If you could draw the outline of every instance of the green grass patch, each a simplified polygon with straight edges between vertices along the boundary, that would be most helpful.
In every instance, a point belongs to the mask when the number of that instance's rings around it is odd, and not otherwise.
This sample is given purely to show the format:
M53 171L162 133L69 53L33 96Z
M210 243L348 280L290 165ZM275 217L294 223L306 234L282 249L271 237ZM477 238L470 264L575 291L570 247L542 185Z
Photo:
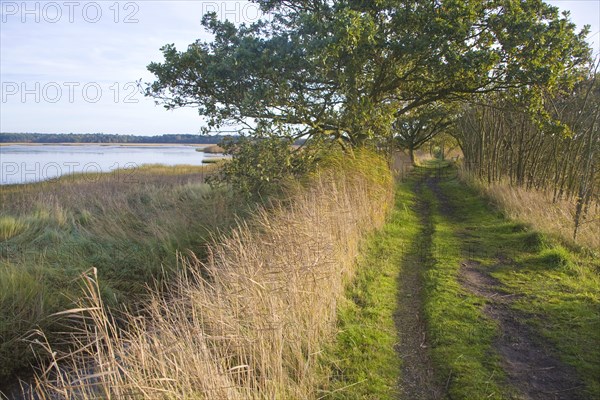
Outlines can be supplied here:
M445 383L449 399L519 399L521 395L516 388L510 386L493 343L501 333L499 324L485 313L487 299L471 292L461 284L461 264L466 261L477 262L480 269L499 281L503 291L516 296L511 306L521 322L529 325L556 357L573 366L585 385L582 395L592 398L600 397L600 264L589 250L561 246L556 240L531 229L529 225L505 218L503 212L492 206L474 189L460 182L452 165L437 162L416 169L407 182L397 187L395 211L387 225L366 244L356 280L348 287L347 295L339 309L339 332L334 343L323 358L330 380L324 389L325 398L342 399L378 399L399 398L394 386L400 377L402 361L392 347L398 338L393 319L399 288L396 276L402 277L402 250L420 242L424 275L425 307L429 344L438 379ZM430 212L422 220L415 211L414 204L424 205L421 212ZM423 230L422 221L431 224L430 228Z
M423 183L421 195L422 201L427 202L431 205L434 230L432 237L432 249L433 265L426 274L425 283L426 296L425 311L428 327L432 357L441 380L445 381L449 397L459 399L505 399L509 396L502 384L504 374L499 366L498 358L491 349L494 338L498 333L496 323L484 315L483 310L485 301L464 289L458 281L458 276L461 263L464 259L463 243L456 233L457 220L445 217L440 209L448 205L441 205L435 194ZM424 175L440 174L440 169L422 170ZM481 214L480 210L471 209L477 214ZM465 198L463 203L473 199ZM463 216L463 212L456 215Z
M600 279L600 261L592 256L593 252L563 247L554 239L532 230L525 224L504 218L502 211L493 207L482 198L477 191L454 179L444 179L439 185L454 209L454 218L446 221L448 230L454 234L443 240L443 234L438 233L439 240L448 242L442 247L454 247L462 245L461 251L456 251L448 262L453 265L460 261L460 257L479 261L489 274L500 281L505 291L517 295L512 307L521 315L522 322L528 324L554 348L554 355L574 367L586 386L583 393L590 398L600 397ZM467 343L457 336L460 342Z
M536 254L519 257L513 265L504 266L493 274L514 292L524 294L523 298L516 301L514 307L529 316L528 323L554 345L562 361L574 366L586 385L586 394L591 398L600 398L600 277L598 273L600 261L580 253L574 253L556 245Z
M590 251L563 247L552 238L531 229L529 225L505 218L503 212L492 206L474 189L457 180L455 170L447 163L434 162L415 170L407 182L399 185L396 195L396 207L390 220L366 245L356 279L348 288L347 295L339 309L339 332L333 345L326 351L324 359L330 380L324 391L326 399L378 399L399 398L394 386L400 377L402 361L392 347L398 339L393 319L399 288L396 276L402 277L402 249L421 243L425 296L424 310L427 323L429 345L438 378L445 383L449 399L517 399L522 395L509 384L493 343L500 333L498 322L485 314L487 299L471 292L461 284L461 262L477 262L482 270L500 281L503 291L515 295L511 306L518 317L544 339L555 356L573 366L585 384L584 395L590 398L600 397L600 263ZM413 205L421 203L421 212L430 212L424 219L420 219ZM421 227L422 220L432 225L428 230Z
M414 210L414 198L405 182L396 189L395 206L389 220L382 230L373 235L364 245L363 255L358 262L356 279L347 287L346 297L340 302L338 312L338 332L335 342L326 350L322 360L329 382L323 389L323 398L332 399L397 399L397 386L400 373L400 360L394 347L398 340L394 317L398 299L398 281L404 249L410 246L418 233L419 228L417 216Z

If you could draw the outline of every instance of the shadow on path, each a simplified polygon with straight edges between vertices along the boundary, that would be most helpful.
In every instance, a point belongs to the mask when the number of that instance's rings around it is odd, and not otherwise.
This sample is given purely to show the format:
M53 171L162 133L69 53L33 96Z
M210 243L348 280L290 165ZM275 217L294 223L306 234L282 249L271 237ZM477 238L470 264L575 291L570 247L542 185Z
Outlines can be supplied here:
M423 195L423 186L428 175L425 171L416 171L414 187L416 202L416 210L419 216L421 229L416 239L409 248L405 249L402 261L402 271L399 277L399 288L398 307L394 316L399 338L396 349L402 361L399 389L401 399L421 400L445 399L445 389L435 377L433 365L429 355L426 324L423 315L423 274L434 262L432 255L432 237L434 230L432 218L432 205Z

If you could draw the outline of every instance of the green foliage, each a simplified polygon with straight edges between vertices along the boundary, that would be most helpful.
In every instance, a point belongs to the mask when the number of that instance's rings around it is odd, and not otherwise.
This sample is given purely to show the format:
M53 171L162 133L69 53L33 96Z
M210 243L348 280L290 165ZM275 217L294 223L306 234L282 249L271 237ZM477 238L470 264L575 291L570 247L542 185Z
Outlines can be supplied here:
M415 163L414 155L413 151L418 149L424 144L443 132L451 126L456 118L456 111L451 105L431 104L411 111L398 118L394 121L393 130L394 134L393 138L396 145L403 149L409 150L409 154L412 162Z
M563 199L572 201L576 207L573 217L573 240L577 241L578 230L596 219L592 210L600 198L600 176L597 172L600 152L600 76L598 72L599 64L586 71L580 71L582 80L573 86L563 83L556 92L546 92L538 99L539 105L532 105L530 98L522 98L511 95L506 96L492 95L486 96L481 103L464 110L457 123L457 128L453 133L462 146L465 163L465 169L475 177L488 183L508 181L513 186L531 188L551 194L553 203ZM533 113L531 106L537 109Z
M248 120L285 125L301 136L305 134L360 145L375 139L389 138L394 121L415 109L439 102L470 99L474 94L513 90L539 99L539 88L556 86L560 82L572 82L577 69L588 61L590 50L584 41L587 31L576 34L574 24L565 16L559 16L558 9L538 0L516 1L512 0L426 1L333 2L305 0L296 2L280 1L259 2L263 11L270 13L270 18L250 25L219 21L214 13L203 16L203 26L215 37L211 42L195 41L183 52L171 44L162 47L164 62L153 62L147 67L157 79L147 86L146 93L167 108L194 106L207 118L207 131L231 123L253 130Z
M289 138L270 137L256 138L240 137L223 141L221 145L227 154L233 156L230 161L222 164L218 173L208 179L212 184L224 183L229 184L240 193L247 197L261 198L282 189L282 183L289 179L298 178L305 175L316 167L318 152L313 145L300 148L293 148L293 139Z

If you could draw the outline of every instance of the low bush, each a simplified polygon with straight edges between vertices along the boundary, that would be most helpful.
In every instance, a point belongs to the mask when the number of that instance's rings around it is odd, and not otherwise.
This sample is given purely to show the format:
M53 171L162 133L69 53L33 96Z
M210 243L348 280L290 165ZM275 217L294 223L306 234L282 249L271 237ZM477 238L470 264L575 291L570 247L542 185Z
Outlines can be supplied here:
M224 183L230 185L246 198L251 198L255 200L263 199L271 195L281 193L284 181L302 177L315 170L318 161L325 149L321 146L307 146L300 148L293 147L293 138L269 137L262 137L256 138L240 137L235 140L224 140L222 145L225 150L225 154L233 156L231 160L220 167L219 173L212 176L210 182L214 184Z

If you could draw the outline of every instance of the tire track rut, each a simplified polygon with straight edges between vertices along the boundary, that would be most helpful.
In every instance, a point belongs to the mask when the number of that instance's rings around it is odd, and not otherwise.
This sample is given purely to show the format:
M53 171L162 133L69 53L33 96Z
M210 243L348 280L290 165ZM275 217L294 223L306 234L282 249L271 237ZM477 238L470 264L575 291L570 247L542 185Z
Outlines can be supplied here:
M512 307L514 300L522 295L515 293L510 293L501 282L493 277L476 261L466 260L461 265L459 281L464 288L475 295L485 298L487 303L483 310L486 315L496 321L500 332L494 343L494 348L501 358L501 365L507 376L507 384L519 392L516 398L531 400L581 400L585 399L578 392L584 385L577 375L574 368L562 362L554 355L555 351L552 345L525 323L527 316ZM427 176L426 185L436 197L440 213L446 218L459 222L468 217L457 213L455 207L439 185L439 177ZM511 261L500 255L497 261L497 267ZM476 229L463 236L477 239Z
M402 261L402 271L399 277L399 293L397 310L394 316L400 341L395 347L402 361L401 374L398 390L400 394L400 399L421 400L435 400L445 398L445 389L436 378L432 362L429 355L426 324L423 315L423 274L433 263L431 251L434 228L431 217L432 209L431 205L422 195L423 185L425 181L425 175L415 182L416 207L420 220L421 231L411 247L405 250L405 254Z

